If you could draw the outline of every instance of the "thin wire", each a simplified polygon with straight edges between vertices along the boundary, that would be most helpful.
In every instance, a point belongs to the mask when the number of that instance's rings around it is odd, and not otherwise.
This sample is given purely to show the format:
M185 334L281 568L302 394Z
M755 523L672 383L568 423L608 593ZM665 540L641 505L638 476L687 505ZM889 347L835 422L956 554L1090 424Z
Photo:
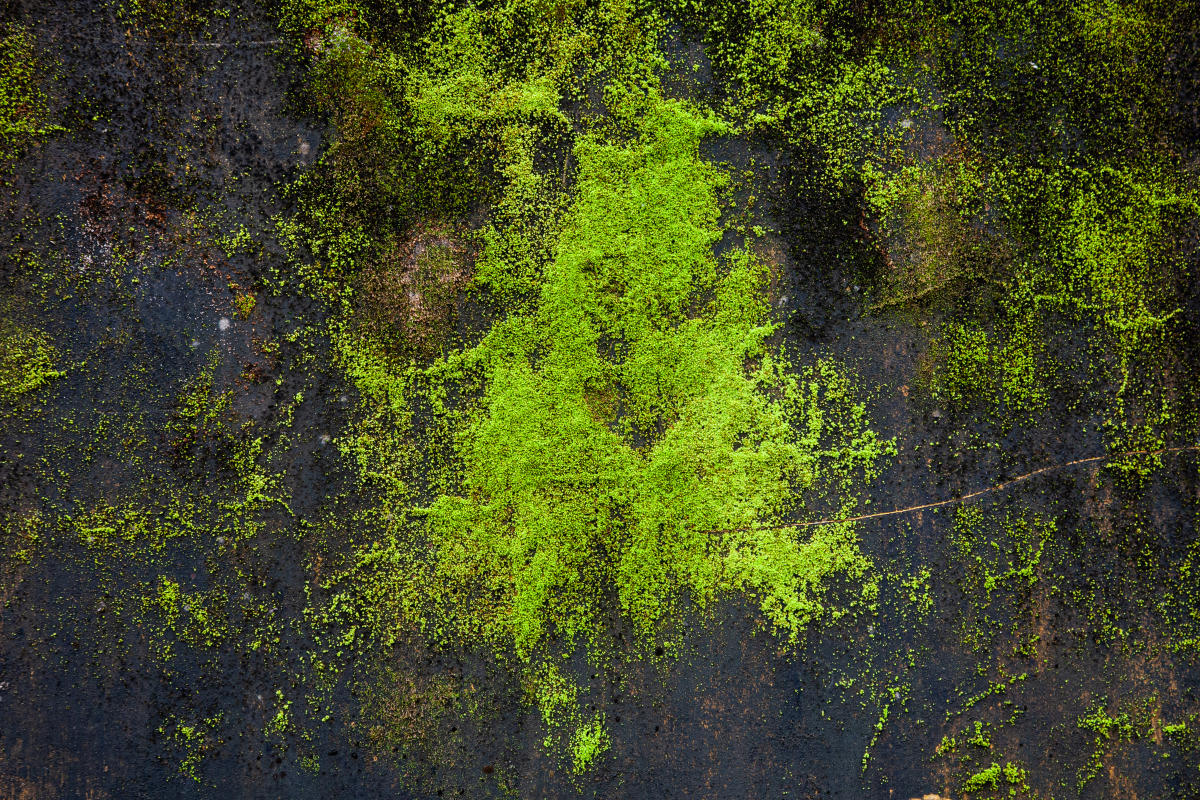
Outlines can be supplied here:
M776 530L788 528L803 528L863 521L893 516L970 501L981 496L1005 490L1016 484L1050 472L1088 464L1113 460L1129 456L1149 456L1200 451L1200 446L1182 446L1155 450L1133 450L1081 459L1040 468L994 485L963 495L913 506L847 517L793 522L768 525L757 525L704 531L705 534L721 534L743 532Z

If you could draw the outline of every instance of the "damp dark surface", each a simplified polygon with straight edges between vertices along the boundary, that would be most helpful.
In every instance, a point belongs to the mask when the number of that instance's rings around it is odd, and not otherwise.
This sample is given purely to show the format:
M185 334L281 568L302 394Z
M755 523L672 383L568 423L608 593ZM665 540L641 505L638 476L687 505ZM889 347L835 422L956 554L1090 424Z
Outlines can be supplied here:
M400 643L394 664L429 679L445 676L483 687L497 710L476 720L439 717L428 724L443 746L423 764L396 763L345 715L314 724L304 741L265 735L275 693L304 674L308 642L285 626L272 661L240 648L199 664L180 657L167 672L151 657L152 631L116 643L105 574L80 571L87 544L4 576L0 598L0 796L28 798L288 797L292 798L498 796L497 773L519 797L906 798L947 791L950 760L933 758L943 736L971 734L967 721L991 724L992 748L1022 761L1043 797L1200 797L1200 749L1171 752L1151 740L1103 754L1103 768L1116 777L1075 790L1077 773L1095 745L1075 719L1095 707L1153 697L1167 722L1200 711L1200 668L1194 656L1143 658L1136 631L1098 633L1079 598L1092 593L1110 607L1154 608L1162 574L1196 542L1200 457L1173 453L1138 491L1117 489L1090 465L1052 472L972 502L994 510L1056 517L1057 573L1009 604L980 605L951 540L953 507L863 522L863 547L884 569L885 588L920 566L931 571L932 623L913 625L904 608L883 604L872 624L835 625L794 651L763 631L754 608L733 603L697 618L687 647L665 672L648 664L589 688L589 701L612 705L612 756L578 779L540 749L539 722L505 672L480 659L429 652L417 643ZM220 532L174 549L139 581L169 577L198 591L229 569L243 577L245 596L283 622L303 616L309 549L304 522L353 509L353 480L328 443L346 429L354 397L318 341L287 341L320 308L268 290L279 253L222 248L206 231L248 229L264 240L286 202L280 190L319 155L328 131L295 101L300 68L261 8L206 20L165 35L141 33L106 5L0 2L0 19L30 23L40 47L58 59L55 110L71 133L32 146L17 161L3 207L2 312L45 331L72 364L37 413L0 431L0 512L12 519L155 496L155 487L182 482L198 493L219 492L233 474L220 445L182 441L170 432L182 388L211 365L213 392L230 391L232 412L266 431L265 450L288 486L292 515L264 511L256 539L234 548ZM766 166L773 190L757 210L780 260L781 336L803 361L829 355L851 364L871 391L873 424L899 451L871 491L869 511L913 506L993 486L1027 472L1103 453L1098 411L1083 401L1048 410L1037 427L1003 428L984 411L961 419L916 399L931 330L912 314L867 312L880 263L852 208L811 203L804 192L804 163L769 141L736 139L705 154L715 161ZM182 774L169 722L180 707L213 722L198 779ZM868 651L897 688L881 728L881 687L843 683ZM972 615L992 615L991 636L966 649L960 634ZM1065 359L1088 357L1083 331L1060 346ZM1200 321L1200 297L1191 286L1185 318ZM335 707L354 710L361 698L343 687ZM35 277L50 270L77 270L70 283ZM237 298L250 291L258 300L251 314L238 313ZM299 763L306 751L321 754L315 770Z

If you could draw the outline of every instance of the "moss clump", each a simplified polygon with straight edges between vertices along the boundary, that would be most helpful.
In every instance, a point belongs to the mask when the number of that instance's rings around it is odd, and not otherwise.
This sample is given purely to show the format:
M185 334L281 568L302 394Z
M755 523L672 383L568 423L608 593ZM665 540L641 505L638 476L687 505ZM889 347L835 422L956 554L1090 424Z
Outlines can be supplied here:
M975 326L951 323L946 326L931 348L928 358L934 366L930 374L930 391L934 399L949 406L961 409L973 409L984 403L1000 407L1007 425L1015 425L1044 408L1048 398L1040 340L1023 331L1006 332L1002 339Z
M1185 335L1177 286L1187 268L1174 243L1180 232L1200 221L1195 193L1166 161L1121 166L1095 165L1086 169L1057 167L998 174L995 185L1008 199L1005 213L1011 230L1023 243L1026 256L1005 299L1005 312L1014 327L1036 321L1046 336L1072 322L1090 328L1088 359L1102 410L1106 435L1112 450L1159 449L1181 425L1184 400L1175 385L1188 377L1173 355ZM1156 458L1129 458L1116 465L1133 474L1143 474L1158 464Z
M46 336L37 332L19 329L10 325L0 326L0 400L13 405L24 397L45 387L51 382L66 375L65 371L54 368L59 356L57 350Z
M1077 774L1076 789L1081 790L1100 773L1105 756L1117 745L1123 742L1129 742L1142 737L1149 724L1149 704L1145 702L1140 704L1126 703L1127 709L1113 716L1107 709L1107 700L1102 700L1095 708L1078 718L1077 725L1082 730L1093 733L1092 751L1086 763Z
M1018 764L1007 761L1003 766L994 762L988 767L971 775L962 782L961 791L965 797L972 798L994 797L1019 798L1035 798L1039 796L1028 786L1028 772Z
M5 145L6 159L14 149L35 137L61 129L50 121L50 100L42 85L45 78L45 71L38 56L34 36L27 28L16 26L0 26L0 144Z
M238 318L243 319L248 319L253 313L257 306L257 298L254 293L247 291L242 291L238 290L235 295L234 304Z
M1056 521L1039 514L1012 512L992 516L975 506L963 506L956 512L952 539L953 555L963 569L960 637L963 645L973 652L986 652L994 649L998 639L1005 641L1005 627L1012 627L1007 638L1020 644L1023 630L1031 623L1032 601L1046 567L1042 564L1048 545L1053 551Z
M688 607L711 608L717 599L736 592L757 599L768 627L793 644L810 626L872 604L876 587L851 525L829 525L809 534L752 527L824 505L845 513L855 507L860 483L876 474L891 445L872 434L846 371L828 362L792 371L785 355L767 344L773 330L764 297L767 265L742 252L718 262L711 250L719 236L717 192L725 177L697 156L701 138L724 129L717 119L651 91L610 93L611 118L626 131L619 144L588 134L576 146L576 195L531 307L498 323L479 344L399 383L408 403L443 403L445 384L479 388L478 399L447 415L459 421L454 443L455 468L446 472L440 493L419 513L421 547L370 548L340 586L343 609L360 609L351 619L384 623L372 637L414 618L444 646L481 645L512 656L532 677L532 695L549 729L547 744L561 746L576 771L587 768L609 743L604 716L582 713L581 689L561 667L581 645L595 666L643 654L671 633L672 624ZM636 633L634 652L612 652L607 637L613 608ZM387 385L386 364L358 357L356 372L361 382ZM375 601L390 592L400 618L390 621ZM845 582L856 588L840 602L830 592Z
M795 488L812 488L823 469L819 443L831 433L852 436L859 465L869 469L886 448L862 428L861 408L850 404L841 417L826 418L819 396L832 406L848 400L848 384L828 365L796 385L763 344L769 329L760 298L762 267L746 256L734 261L723 276L708 251L715 238L715 191L719 176L695 157L696 142L716 124L670 101L649 95L639 102L641 135L627 148L586 139L579 147L579 196L533 315L508 320L467 358L484 362L488 387L464 445L464 494L444 496L429 509L444 573L494 580L507 602L487 613L468 615L485 636L509 639L528 658L548 636L547 623L569 636L593 636L604 584L615 579L620 604L640 631L649 635L684 594L705 606L723 586L760 593L771 620L793 637L824 609L814 596L829 574L864 566L846 531L818 534L815 547L779 533L712 535L705 530L739 527L785 511ZM611 392L623 414L607 415L595 399ZM713 298L701 314L689 314L696 299L707 294ZM608 550L608 569L594 559Z

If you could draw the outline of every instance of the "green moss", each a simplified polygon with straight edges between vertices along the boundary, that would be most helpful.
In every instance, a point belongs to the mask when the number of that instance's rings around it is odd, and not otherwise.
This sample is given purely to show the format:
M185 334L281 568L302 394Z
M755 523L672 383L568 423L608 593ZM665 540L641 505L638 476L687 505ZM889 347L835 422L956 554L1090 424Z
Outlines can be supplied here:
M992 748L992 743L982 722L977 719L974 724L974 731L972 735L965 740L966 744L976 747L989 750Z
M1045 570L1042 560L1048 545L1053 545L1056 528L1056 522L1041 515L1009 512L1002 516L990 517L978 506L962 506L955 514L954 533L950 540L965 571L961 635L964 644L975 650L982 649L1001 633L1004 619L1011 619L1014 612L1019 614L1013 622L1015 635L1017 624L1028 616L1027 605Z
M1031 2L1006 6L953 3L894 3L857 17L841 5L764 0L750 3L675 3L673 12L698 28L729 94L722 107L734 120L769 131L792 144L795 157L812 158L817 176L801 178L809 194L858 195L884 259L877 307L946 300L963 314L930 352L937 400L963 408L994 402L1003 430L1034 422L1052 394L1062 388L1065 368L1053 346L1087 327L1093 332L1086 385L1068 389L1101 405L1110 450L1155 450L1184 435L1176 373L1163 382L1161 372L1181 346L1182 318L1175 291L1187 269L1172 243L1195 216L1195 199L1184 166L1159 142L1165 131L1167 46L1180 12L1169 4L1102 2L1075 4ZM1154 456L1122 458L1114 467L1141 480L1161 464Z
M1151 4L888 4L861 15L857 6L772 0L748 2L369 3L292 1L281 5L285 27L311 70L307 97L335 130L316 164L288 193L299 213L277 222L289 258L267 289L318 299L317 323L286 338L298 354L289 380L317 367L325 346L344 380L351 423L334 441L357 481L325 519L294 524L282 478L269 468L294 438L300 403L322 403L325 391L281 394L277 430L263 431L235 416L232 392L218 386L216 360L184 386L166 432L192 468L214 453L222 473L164 502L95 506L53 523L31 513L16 525L25 560L69 540L105 586L118 586L129 631L144 625L154 663L166 673L191 655L213 665L217 653L240 647L305 683L268 698L264 733L282 748L318 717L330 721L342 672L363 695L374 743L407 751L445 713L478 713L481 694L458 676L411 684L391 662L397 645L422 635L432 648L486 657L517 676L544 731L538 737L576 776L594 768L617 737L588 673L615 683L635 659L668 665L696 624L719 622L731 601L756 608L758 626L792 649L840 618L874 610L893 573L879 575L849 523L794 529L772 524L853 514L892 448L871 430L864 395L847 365L782 348L770 290L774 264L739 248L719 200L732 191L727 173L700 157L705 140L756 132L781 149L800 202L852 228L856 213L880 246L884 303L910 304L952 285L987 291L944 295L956 306L934 328L929 387L936 402L995 418L1005 432L1035 421L1064 382L1057 337L1076 332L1090 337L1088 386L1099 387L1110 449L1157 446L1179 432L1180 388L1158 379L1185 321L1175 288L1186 267L1172 247L1196 204L1175 160L1128 161L1148 141L1136 99L1158 95L1163 13ZM1014 657L1033 658L1026 621L1057 533L1053 519L1024 511L992 516L968 506L955 517L951 557L965 571L960 645L991 654L1010 625ZM259 575L211 557L216 586L200 588L168 567L169 558L203 546L240 565L273 536L295 537L309 556L306 620L317 643L297 667L268 601L236 600ZM943 751L998 759L965 779L963 792L1032 796L1023 769L999 756L999 724L978 721L945 737ZM657 42L701 32L723 83L691 103L667 98ZM907 690L877 675L865 681L875 722L862 763L903 710ZM127 3L141 28L198 22L197 3ZM922 621L933 613L930 570L895 579L904 608ZM927 154L889 122L901 112L954 144ZM962 688L963 712L1007 692L1027 674L992 676L984 689ZM191 755L207 749L204 725L179 718L168 734ZM29 394L58 375L52 346L17 366L36 364ZM1169 604L1180 631L1195 629L1195 603ZM243 229L218 241L228 257L250 249ZM257 297L238 292L238 315L251 316ZM1045 155L1054 142L1070 144L1071 162ZM764 236L747 203L737 224ZM439 752L449 760L461 740L447 736ZM1176 571L1187 586L1194 558ZM696 25L679 34L665 18Z
M797 371L767 341L773 330L763 295L767 265L742 252L718 262L711 250L719 236L717 194L725 176L697 157L700 138L724 129L713 117L651 91L609 94L614 119L629 127L625 144L585 135L574 148L579 167L574 204L566 213L553 260L544 265L535 301L493 327L480 344L418 374L398 372L360 340L345 351L349 372L388 418L401 423L414 403L443 409L459 430L452 441L458 467L445 472L444 490L420 514L425 521L417 558L404 546L368 549L340 586L357 625L377 620L387 626L387 607L415 620L448 647L483 642L541 677L531 683L551 744L560 743L576 771L587 768L608 744L605 719L581 714L576 684L556 666L581 644L595 664L637 655L659 642L686 607L706 608L734 592L757 599L766 625L792 644L812 625L872 606L877 588L851 525L829 525L801 538L793 530L740 530L804 511L805 501L831 503L843 514L855 508L861 482L874 476L891 445L872 434L848 373L828 361ZM365 419L354 448L368 463L401 463L412 446ZM634 654L608 654L605 618L615 605L638 635ZM479 398L456 412L444 407L438 384L480 387ZM855 587L847 600L834 601L831 591L846 582Z
M26 396L38 391L65 375L65 371L55 368L59 355L49 338L39 332L19 329L6 323L0 323L0 401L9 404L15 404Z
M510 132L506 141L505 190L493 210L493 219L482 233L483 249L476 265L476 282L504 303L512 304L532 298L541 280L544 265L551 261L566 202L560 183L551 176L539 173L534 167L534 139L531 130L518 127Z
M1067 205L1065 218L1056 214L1046 221L1054 225L1064 283L1050 298L1064 305L1075 303L1080 308L1094 313L1125 355L1146 345L1147 338L1157 336L1176 313L1166 277L1169 273L1168 233L1181 214L1194 214L1200 209L1193 193L1178 186L1161 168L1121 169L1105 168L1073 176L1058 199Z
M931 348L929 358L936 365L930 380L930 391L935 400L952 407L967 409L986 403L999 406L1008 425L1016 425L1044 408L1049 397L1039 357L1040 342L1023 331L1009 332L1000 343L995 341L998 337L973 326L952 323L946 326Z
M441 18L427 41L422 61L413 65L408 74L406 93L417 135L431 147L443 145L452 139L468 136L507 120L544 117L551 120L565 121L558 110L559 96L551 74L508 78L509 71L498 67L496 47L502 37L488 35L487 24L503 24L504 13L490 15L474 6L466 6Z
M147 595L143 599L143 618L152 626L150 643L162 662L167 663L174 657L177 644L182 643L196 651L210 650L227 639L230 633L225 613L229 603L222 590L187 592L173 579L163 576L151 587L147 587Z
M1068 387L1098 407L1110 451L1158 450L1174 437L1185 435L1184 401L1174 384L1189 379L1174 355L1183 340L1182 307L1175 288L1186 267L1174 243L1182 230L1196 223L1198 207L1194 193L1168 161L1151 161L1120 167L1098 164L1084 168L1051 163L1014 170L1008 167L992 170L974 203L997 205L1014 255L993 302L964 301L965 320L945 324L927 355L930 389L935 399L954 408L977 410L984 403L996 410L1004 428L1035 419L1052 395ZM1086 334L1086 374L1076 373L1069 384L1063 368L1069 354L1055 354L1055 340ZM1113 468L1143 478L1162 463L1156 456L1129 456L1113 463Z
M988 767L969 776L961 785L961 792L968 798L985 796L1015 798L1033 798L1037 796L1028 784L1028 772L1017 763L1007 762L1002 766L994 762Z
M884 137L882 122L885 109L909 94L886 53L864 42L853 42L866 22L860 10L841 3L818 4L804 0L763 0L701 3L682 0L667 4L679 18L698 29L705 39L706 50L725 85L722 109L741 124L782 134L798 151L815 149L821 177L813 185L843 192L858 183L858 172L866 160L877 152Z
M1166 627L1173 632L1168 647L1178 653L1200 653L1200 591L1196 587L1200 586L1200 542L1193 542L1182 557L1172 564L1163 583L1164 590L1158 598L1156 604Z
M871 735L864 750L861 762L861 770L865 773L869 765L871 751L875 746L887 725L893 705L900 697L901 687L889 687L884 694L888 698L882 705L879 716L872 730Z
M715 553L703 529L745 526L764 513L778 513L792 485L812 485L817 459L811 448L827 431L814 397L821 386L814 375L806 390L790 389L768 355L757 373L745 373L747 358L766 356L761 347L767 327L739 275L753 266L743 261L722 280L707 251L714 239L716 175L695 158L695 142L712 124L673 103L647 98L642 141L627 149L585 140L580 146L579 202L563 236L535 318L508 320L471 358L489 358L490 386L465 448L467 500L447 495L430 512L448 574L462 574L461 554L498 561L512 604L500 617L519 651L529 655L543 637L548 618L575 635L589 630L593 599L578 596L591 570L584 560L616 519L639 519L615 568L622 606L640 628L649 632L675 602L674 581L704 605L721 586L762 591L769 616L793 635L821 610L805 590L855 562L835 534L819 534L817 547L801 547L789 535L733 535ZM615 391L628 416L599 420L587 402L587 390L603 390L611 375L619 376ZM688 300L710 287L717 296L707 315L685 318ZM858 448L865 466L883 447L866 435ZM758 387L776 385L789 394L787 403L770 403ZM602 337L613 339L625 359L603 359ZM809 423L805 439L795 438L789 416ZM653 447L632 447L638 436L656 435ZM801 563L811 575L795 583Z
M1187 736L1189 729L1186 721L1172 724L1165 724L1162 728L1164 734L1170 738L1176 738L1183 739Z
M214 731L220 723L222 714L217 715L194 722L189 722L172 715L172 720L158 727L158 732L179 755L178 773L197 783L201 783L200 769L204 759L217 743Z
M173 417L167 426L167 432L176 451L195 460L205 453L218 454L225 458L234 451L237 430L231 408L233 390L216 391L215 373L220 361L220 351L213 350L204 369L185 384L178 401L178 406Z
M43 59L39 56L33 34L25 27L11 25L0 27L0 141L5 147L5 160L13 155L17 149L32 138L63 129L50 121L50 99L44 88L48 71Z
M253 313L257 305L257 298L252 292L244 291L238 291L235 296L234 304L238 317L242 319L248 319Z
M1002 774L1002 769L999 764L994 763L989 767L972 775L964 782L961 788L965 794L969 794L990 788L995 789L999 784Z
M567 177L565 168L553 182L530 175L533 145L545 151L564 147L572 124L561 109L566 102L589 103L593 98L580 87L591 81L649 83L662 62L653 45L658 27L652 14L635 19L624 0L585 4L512 0L486 6L398 5L395 19L384 23L389 14L345 4L292 3L283 14L314 63L309 88L315 105L333 118L338 136L322 153L319 165L289 189L303 209L298 219L281 222L281 231L300 261L307 261L304 291L334 301L359 268L376 264L417 219L465 215L481 200L495 200L506 186L508 199L499 203L487 239L493 248L528 262L524 272L509 276L480 264L484 284L501 291L528 290L529 271L537 269L541 231L554 216L546 214ZM542 196L541 208L523 202L531 191Z
M1107 380L1105 424L1111 450L1161 448L1169 431L1178 426L1179 401L1164 384L1161 371L1181 331L1175 320L1181 312L1173 287L1181 266L1170 242L1181 226L1196 218L1198 208L1194 193L1182 186L1165 164L1140 167L1104 167L1040 175L1043 183L1036 227L1022 226L1039 241L1040 255L1029 264L1026 281L1028 302L1042 313L1069 314L1093 324L1096 332L1090 357L1096 371ZM1142 473L1158 464L1157 458L1133 458L1117 464L1131 473Z
M917 163L904 163L899 168L887 169L868 160L863 169L866 186L864 198L866 209L878 230L878 243L885 261L876 309L922 302L963 283L969 284L989 276L998 246L983 230L977 219L984 182L978 162L957 154Z
M285 29L294 36L301 37L313 31L320 31L337 26L349 26L365 18L367 14L364 4L353 0L286 0L279 4L278 12Z
M1143 735L1148 706L1138 707L1134 704L1128 704L1129 709L1114 716L1107 711L1107 700L1102 700L1092 710L1077 719L1078 728L1094 733L1092 750L1087 762L1079 771L1077 776L1076 787L1081 790L1100 772L1104 758L1114 746L1122 742L1131 741Z
M589 769L600 755L607 751L610 746L610 738L601 720L594 720L588 724L577 729L572 742L572 768L577 773L582 773Z

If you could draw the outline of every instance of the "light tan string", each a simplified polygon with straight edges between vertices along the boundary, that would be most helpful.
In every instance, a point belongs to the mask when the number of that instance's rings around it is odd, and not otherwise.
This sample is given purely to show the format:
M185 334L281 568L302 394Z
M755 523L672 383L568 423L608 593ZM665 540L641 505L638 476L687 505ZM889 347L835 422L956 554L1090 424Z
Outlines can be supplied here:
M1016 484L1050 472L1087 464L1114 460L1129 456L1151 456L1200 450L1200 446L1182 446L1155 450L1133 450L1086 458L1040 468L994 485L955 497L913 506L848 517L740 527L736 528L707 530L705 534L718 534L800 528L864 521L898 515L965 502L987 494L1002 491Z

